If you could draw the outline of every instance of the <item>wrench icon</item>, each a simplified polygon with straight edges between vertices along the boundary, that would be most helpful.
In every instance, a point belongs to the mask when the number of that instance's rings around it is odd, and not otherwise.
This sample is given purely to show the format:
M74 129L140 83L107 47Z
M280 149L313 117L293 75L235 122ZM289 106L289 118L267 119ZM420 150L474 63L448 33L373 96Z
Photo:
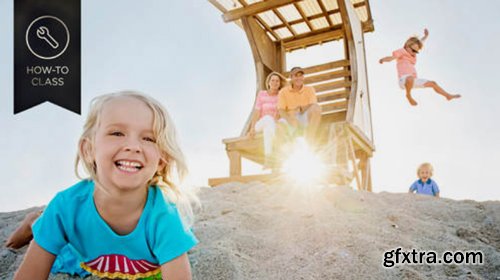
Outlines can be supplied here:
M45 40L53 49L57 49L59 47L59 43L50 35L49 30L48 28L44 26L40 26L37 30L36 33L38 38Z

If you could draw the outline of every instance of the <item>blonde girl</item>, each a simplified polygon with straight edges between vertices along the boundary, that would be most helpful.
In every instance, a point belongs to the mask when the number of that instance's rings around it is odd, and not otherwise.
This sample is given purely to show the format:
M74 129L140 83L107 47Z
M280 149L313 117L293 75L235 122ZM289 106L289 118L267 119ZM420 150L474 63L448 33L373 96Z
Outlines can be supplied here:
M437 82L417 77L417 73L415 67L417 56L429 34L428 30L424 28L424 36L421 38L415 37L410 37L405 43L403 48L393 51L392 55L380 59L379 62L381 64L385 62L397 61L397 68L400 88L406 90L406 96L409 102L412 106L416 106L418 104L412 96L411 92L413 88L431 88L438 94L449 100L462 97L457 94L450 94L438 85Z
M154 99L136 92L120 92L99 96L93 100L79 143L75 170L81 164L90 177L57 194L34 224L32 228L34 238L14 279L47 279L52 266L52 272L73 272L77 269L67 262L67 255L71 255L78 260L77 264L85 271L101 278L120 279L191 279L190 265L186 252L198 243L188 226L192 214L186 193L176 185L176 177L182 178L187 170L183 155L177 143L174 126L163 106Z

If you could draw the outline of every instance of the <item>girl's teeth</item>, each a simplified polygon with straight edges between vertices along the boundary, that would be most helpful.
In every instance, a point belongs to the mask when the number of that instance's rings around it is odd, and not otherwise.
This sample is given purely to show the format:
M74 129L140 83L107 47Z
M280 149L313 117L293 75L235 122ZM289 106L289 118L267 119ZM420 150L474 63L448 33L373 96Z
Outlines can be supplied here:
M126 166L141 167L141 164L136 162L120 161L117 163L123 166Z
M131 172L136 172L138 169L134 167L133 168L124 166L118 166L118 168L124 171Z

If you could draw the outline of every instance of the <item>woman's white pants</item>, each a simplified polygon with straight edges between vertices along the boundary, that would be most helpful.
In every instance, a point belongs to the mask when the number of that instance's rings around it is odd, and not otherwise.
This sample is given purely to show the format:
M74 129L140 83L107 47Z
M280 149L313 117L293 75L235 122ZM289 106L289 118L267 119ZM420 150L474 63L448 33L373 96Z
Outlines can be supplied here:
M272 152L273 145L273 141L275 136L276 124L276 122L274 118L268 115L265 115L256 122L255 127L255 131L258 132L263 132L264 146L264 152L266 156L269 156Z

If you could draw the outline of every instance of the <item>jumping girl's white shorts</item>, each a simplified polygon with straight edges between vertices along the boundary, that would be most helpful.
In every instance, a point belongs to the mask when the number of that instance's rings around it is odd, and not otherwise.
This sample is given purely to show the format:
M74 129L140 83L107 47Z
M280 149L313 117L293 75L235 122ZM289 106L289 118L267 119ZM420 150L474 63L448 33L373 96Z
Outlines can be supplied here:
M419 78L415 78L413 86L413 88L424 88L424 84L428 82L430 80ZM407 77L412 76L410 75L403 75L399 80L399 85L401 89L405 89L405 84Z

